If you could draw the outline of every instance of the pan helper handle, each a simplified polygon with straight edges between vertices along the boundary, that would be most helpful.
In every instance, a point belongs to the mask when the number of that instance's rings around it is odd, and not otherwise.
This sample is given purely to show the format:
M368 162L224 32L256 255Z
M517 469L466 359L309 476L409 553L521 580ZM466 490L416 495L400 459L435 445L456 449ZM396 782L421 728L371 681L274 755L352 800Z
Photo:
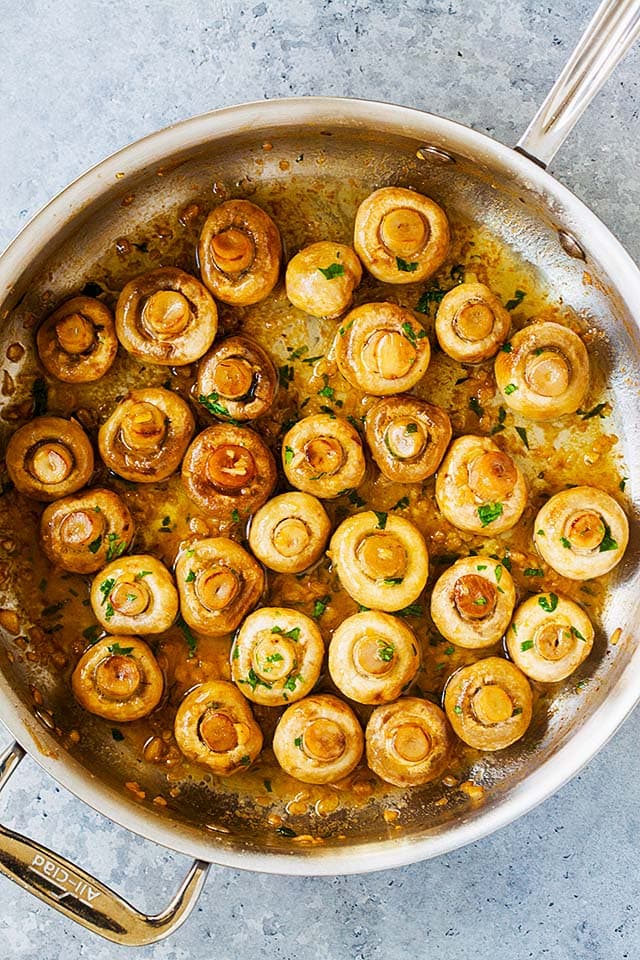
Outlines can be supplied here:
M186 920L196 903L205 882L209 865L202 861L195 861L173 900L162 913L152 916L141 913L108 887L80 868L40 844L5 827L0 824L0 872L17 882L22 887L85 928L113 942L130 946L141 946L159 941L173 932ZM14 742L0 756L0 793L25 754L23 748Z
M640 0L603 0L559 77L517 144L516 149L544 167L549 164L591 101L640 35Z

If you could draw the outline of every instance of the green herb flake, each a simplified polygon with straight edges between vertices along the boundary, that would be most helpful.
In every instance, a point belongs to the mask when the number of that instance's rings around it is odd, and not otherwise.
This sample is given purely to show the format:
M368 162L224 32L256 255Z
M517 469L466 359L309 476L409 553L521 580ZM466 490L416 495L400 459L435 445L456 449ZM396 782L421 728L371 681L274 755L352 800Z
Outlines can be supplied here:
M314 619L319 619L324 613L327 607L331 600L331 595L325 595L324 597L315 600L312 615Z
M527 450L530 448L526 429L516 425L515 429Z
M516 288L513 299L511 299L505 304L505 308L510 311L515 309L521 304L523 300L526 295L525 291Z
M586 639L581 633L575 626L571 626L570 629L572 634L578 639L586 643Z
M513 709L512 716L513 717L520 715L523 713L523 708L519 706Z
M499 564L495 569L494 574L495 572L495 578L498 585L501 581L503 572L503 566Z
M406 431L404 431L408 434L415 434L418 430L418 424L414 422L410 422L406 427Z
M533 648L534 644L533 640L529 639L529 640L522 641L520 645L520 651L525 652L528 650Z
M395 645L392 643L388 643L382 640L379 640L378 658L384 662L390 662L393 658L395 650Z
M477 397L473 396L469 398L468 406L474 414L475 413L478 418L482 418L484 414L484 410L479 401Z
M302 749L302 738L303 737L299 736L294 739L294 744L297 748Z
M348 495L348 498L351 504L357 507L361 507L366 506L366 500L359 496L356 491L352 490Z
M502 345L501 350L503 352L507 353L511 353L512 351L512 346L511 342L507 341Z
M116 728L112 728L111 731L112 739L117 742L121 742L125 739L124 735L120 730Z
M290 446L286 446L284 453L284 461L287 466L292 462L294 455L294 451Z
M283 661L283 657L281 653L276 652L270 655L265 658L267 663L275 663Z
M185 583L191 583L195 581L196 579L196 575L194 571L193 570L189 570L186 577L185 578Z
M337 277L342 277L345 273L344 265L334 262L326 268L318 267L318 271L321 272L326 280L331 280Z
M384 578L382 582L385 585L398 585L402 583L404 578L402 577L393 577L389 578Z
M459 705L455 705L454 709L454 713L459 716L462 715L463 711L462 707Z
M344 336L351 328L353 326L354 320L352 319L343 327L339 327L339 332L340 336Z
M286 364L279 367L278 371L279 379L279 384L282 389L288 390L289 383L293 382L294 376L294 370L292 366Z
M581 416L583 420L588 420L598 416L603 419L607 414L603 414L603 410L606 408L607 404L606 402L601 402L588 411L577 411Z
M240 683L247 684L254 692L257 686L263 686L269 689L273 688L271 684L261 679L255 672L253 668L250 668L246 679L237 681Z
M513 631L514 635L517 635L518 632L516 623L512 621L511 628Z
M421 604L412 604L395 612L395 616L408 617L418 617L422 616L423 610Z
M538 597L538 602L540 606L545 612L552 613L557 608L558 602L558 596L552 592L547 595L542 595Z
M282 635L283 637L291 639L297 642L300 638L301 628L299 627L295 627L285 632L282 627L278 625L274 625L271 629L271 633L276 634Z
M562 536L561 538L560 536L560 542L565 549L571 549L571 543L566 537Z
M408 496L404 496L397 501L391 509L393 510L400 509L404 509L408 507L410 502Z
M450 656L455 653L455 647L452 645L448 645L444 650L443 652L445 655Z
M401 258L396 256L396 264L399 271L404 272L415 272L418 267L418 262L409 262Z
M263 782L265 788L268 793L272 793L273 789L272 784L270 779L264 779Z
M438 304L441 302L447 291L439 288L433 288L422 293L416 306L416 311L425 314L429 314L430 310L430 305L434 303Z
M108 542L106 557L107 562L110 562L120 557L126 548L127 544L124 540L120 540L118 533L109 533L106 538Z
M233 508L231 515L232 522L236 523L240 522L240 515L237 509Z
M525 568L524 573L524 577L543 577L544 573L543 569L539 568Z
M305 358L302 362L305 364L311 365L314 364L320 360L323 359L323 355L317 355L311 357Z
M130 656L133 651L133 646L124 647L119 644L120 643L116 641L107 647L108 652L115 656Z
M163 518L161 523L162 527L170 527L171 525L171 518L169 515L165 515Z
M375 515L377 519L377 528L383 530L386 528L387 520L388 516L387 512L374 511Z
M486 597L483 596L479 596L473 600L473 605L483 606L487 605L488 602Z
M197 646L197 641L192 631L181 615L179 615L176 624L182 632L188 647L188 659L193 658L196 652Z
M99 590L102 595L101 605L104 605L108 597L116 582L115 578L108 578L99 585Z
M134 580L140 580L147 576L151 575L152 571L143 570L138 572L135 576Z
M275 832L281 836L288 838L294 838L298 835L294 830L286 826L282 825L277 828Z
M298 674L299 675L290 675L285 682L283 686L287 690L291 692L295 692L296 684L299 682L303 682L302 676Z
M479 572L483 571L487 569L487 565L485 564L481 564L476 567L477 571Z
M96 643L98 639L100 632L100 627L97 625L91 625L82 631L82 636L92 645Z
M88 545L88 549L92 554L96 554L99 550L102 544L102 536L100 535L95 539Z
M627 477L623 477L620 481L619 484L619 488L621 492L625 492L626 484L626 483L628 479Z
M289 348L290 358L292 360L297 360L304 356L308 351L308 346L304 345L300 347L293 349Z
M603 519L604 531L604 536L599 547L599 552L606 552L618 549L618 544L611 534L611 530L608 524Z
M483 504L477 508L477 513L483 527L487 526L503 515L503 504L500 502Z
M546 536L545 531L541 528L536 531L536 535L539 536Z
M214 392L208 395L199 394L198 402L206 408L213 415L227 418L231 423L237 423L230 416L228 408L219 401L219 394Z
M504 388L504 395L508 396L514 393L518 389L517 385L513 383L508 383Z
M251 759L249 755L243 755L240 759L239 761L240 765L245 766L249 766L251 762Z

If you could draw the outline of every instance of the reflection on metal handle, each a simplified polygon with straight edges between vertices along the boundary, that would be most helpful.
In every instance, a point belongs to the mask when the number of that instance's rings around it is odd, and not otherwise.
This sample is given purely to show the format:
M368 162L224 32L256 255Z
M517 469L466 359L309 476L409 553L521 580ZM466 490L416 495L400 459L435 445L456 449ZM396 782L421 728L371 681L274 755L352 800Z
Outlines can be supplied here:
M199 860L194 863L176 895L166 910L155 916L143 915L108 887L78 867L41 845L0 825L0 872L14 880L25 889L84 927L114 942L131 946L141 946L161 940L177 929L186 919L195 905L206 878L209 865ZM24 755L24 750L15 743L0 755L0 791L4 786Z
M588 105L640 34L640 0L603 0L558 79L516 146L518 150L545 167L550 162Z

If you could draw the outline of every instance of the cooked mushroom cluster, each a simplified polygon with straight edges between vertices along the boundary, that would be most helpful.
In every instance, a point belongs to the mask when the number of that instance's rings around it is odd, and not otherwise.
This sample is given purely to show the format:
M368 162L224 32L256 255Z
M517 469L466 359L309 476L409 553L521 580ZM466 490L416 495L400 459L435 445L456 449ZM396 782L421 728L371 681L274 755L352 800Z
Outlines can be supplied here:
M610 406L589 395L592 342L563 323L559 306L527 321L523 289L511 300L505 271L461 235L451 241L448 216L436 201L408 187L385 186L364 199L349 222L283 224L286 283L278 288L284 254L279 228L265 209L245 199L228 199L176 222L200 233L196 258L188 257L185 233L121 266L98 286L98 298L70 292L55 310L34 318L35 344L44 375L33 382L31 397L3 409L3 420L16 426L6 445L2 496L22 528L15 539L1 538L3 577L12 578L30 624L16 641L30 663L42 635L47 657L69 665L73 696L130 755L131 765L167 760L174 801L184 780L233 776L238 790L260 790L259 804L315 818L348 798L423 785L437 797L478 759L474 751L501 751L542 727L549 700L540 687L588 672L607 581L585 586L580 581L606 577L621 562L630 539L622 478L614 475L615 439L604 427ZM138 721L127 739L110 725ZM5 378L4 396L24 387ZM182 270L197 261L199 277ZM455 265L450 250L470 262ZM0 629L14 623L7 609ZM568 683L565 700L579 692Z

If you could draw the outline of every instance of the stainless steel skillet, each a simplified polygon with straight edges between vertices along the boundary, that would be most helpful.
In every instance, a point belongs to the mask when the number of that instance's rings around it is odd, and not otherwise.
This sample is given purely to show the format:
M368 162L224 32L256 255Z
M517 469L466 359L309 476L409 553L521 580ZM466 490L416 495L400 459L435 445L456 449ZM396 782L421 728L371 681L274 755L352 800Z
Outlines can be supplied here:
M3 327L0 344L3 356L31 308L36 309L46 291L57 299L82 285L105 246L168 207L178 207L214 178L251 185L257 154L263 158L262 178L279 183L284 195L290 175L335 182L355 174L375 186L388 182L409 182L470 219L482 219L490 233L527 257L570 306L604 332L610 385L615 397L632 496L638 497L640 466L635 438L640 424L640 332L632 311L640 300L640 273L602 222L543 170L587 104L640 31L640 5L636 2L604 2L554 89L514 151L460 125L406 108L362 101L310 99L251 104L195 118L132 145L83 176L36 217L0 259ZM18 742L2 759L1 788L26 750L63 785L116 822L198 860L171 906L160 917L146 918L84 872L44 848L5 829L0 829L0 869L56 908L112 940L130 944L147 943L166 935L185 919L203 884L208 862L289 874L335 874L380 869L434 856L481 837L530 809L572 776L603 745L640 697L640 658L631 642L638 617L638 536L634 528L631 547L603 619L607 634L621 627L621 641L596 665L589 695L559 706L538 748L510 768L493 769L496 785L486 806L446 822L416 801L414 815L394 837L383 836L365 819L351 825L348 841L327 842L323 847L293 849L256 829L222 834L203 831L193 809L178 819L125 798L106 768L96 769L95 758L107 746L88 740L86 753L67 754L50 731L49 715L35 704L29 690L36 681L54 715L66 700L57 680L9 662L6 644L0 652L0 703L2 718ZM136 205L123 207L122 200L135 193ZM261 148L266 140L274 147L266 156Z

